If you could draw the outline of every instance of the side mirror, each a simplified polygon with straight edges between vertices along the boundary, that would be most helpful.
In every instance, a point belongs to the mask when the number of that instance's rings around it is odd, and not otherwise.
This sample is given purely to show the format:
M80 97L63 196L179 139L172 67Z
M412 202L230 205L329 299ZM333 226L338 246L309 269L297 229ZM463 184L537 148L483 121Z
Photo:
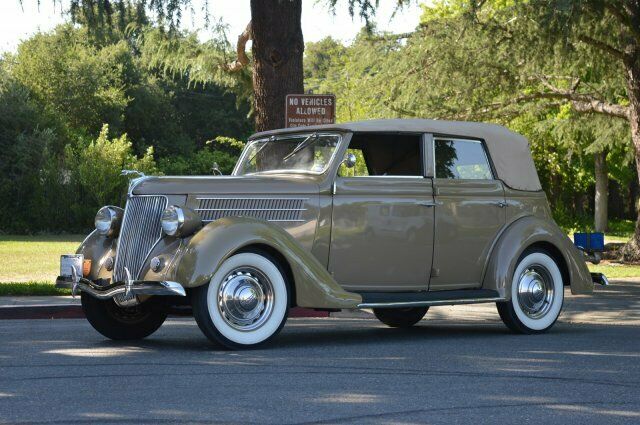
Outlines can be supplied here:
M343 164L348 168L353 168L356 164L357 160L356 156L352 153L348 153L343 161Z

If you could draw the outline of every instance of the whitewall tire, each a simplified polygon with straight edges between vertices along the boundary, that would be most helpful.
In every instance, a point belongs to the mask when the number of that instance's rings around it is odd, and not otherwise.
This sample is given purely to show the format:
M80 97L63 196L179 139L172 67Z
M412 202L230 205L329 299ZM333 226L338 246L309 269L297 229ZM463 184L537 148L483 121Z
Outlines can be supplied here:
M512 330L519 333L531 334L544 332L553 326L560 314L564 299L564 288L561 271L553 258L546 252L542 250L531 250L524 253L520 259L513 276L510 292L511 298L507 301L497 303L498 311L503 322Z
M253 348L268 341L280 331L287 319L290 299L290 291L285 275L275 260L262 253L246 252L234 255L223 262L208 284L195 289L192 294L192 303L195 319L203 333L211 340L232 349L243 348Z

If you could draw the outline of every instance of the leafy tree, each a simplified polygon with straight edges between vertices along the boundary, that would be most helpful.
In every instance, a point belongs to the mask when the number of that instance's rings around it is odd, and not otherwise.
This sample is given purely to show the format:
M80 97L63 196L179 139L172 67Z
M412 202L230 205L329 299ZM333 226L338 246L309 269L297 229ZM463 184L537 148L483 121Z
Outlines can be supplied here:
M226 63L215 62L212 67L234 73L246 68L250 60L244 50L247 41L252 39L252 78L255 124L256 130L261 131L284 126L285 95L303 92L303 58L304 46L301 22L302 0L250 0L251 20L246 29L238 38L237 59ZM140 15L145 15L148 9L154 14L161 25L165 24L174 31L180 21L183 9L191 6L191 0L84 0L70 0L69 10L74 19L81 19L97 32L105 33L104 28L116 25L124 28L129 12L134 10ZM369 19L375 12L378 6L379 0L345 0L348 10L352 16L358 14L369 25ZM325 0L328 7L334 10L337 6L338 0ZM395 0L400 7L411 0ZM204 78L208 80L220 73L216 71ZM188 54L194 61L201 62L201 58ZM205 16L209 18L205 2Z
M68 128L85 135L98 132L104 122L108 123L116 129L122 129L124 112L129 100L123 87L129 83L133 69L132 58L125 42L120 42L100 49L90 45L82 31L75 29L70 25L63 25L51 34L38 34L19 45L17 53L8 57L9 70L14 78L24 85L37 100L44 105L48 113L58 115L68 124Z

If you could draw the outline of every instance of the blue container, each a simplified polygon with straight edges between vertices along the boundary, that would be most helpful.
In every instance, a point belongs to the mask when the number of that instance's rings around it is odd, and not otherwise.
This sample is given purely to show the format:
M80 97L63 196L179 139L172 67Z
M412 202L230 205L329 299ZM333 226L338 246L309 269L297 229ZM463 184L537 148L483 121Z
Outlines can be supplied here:
M586 252L600 252L604 251L604 233L598 232L593 233L574 233L574 245L580 249Z

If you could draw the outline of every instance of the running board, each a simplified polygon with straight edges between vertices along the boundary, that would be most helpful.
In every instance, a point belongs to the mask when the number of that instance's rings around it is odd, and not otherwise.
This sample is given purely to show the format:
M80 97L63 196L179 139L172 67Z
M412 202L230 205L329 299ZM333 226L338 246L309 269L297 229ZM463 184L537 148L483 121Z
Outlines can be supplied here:
M433 306L484 303L504 301L506 300L499 296L498 292L493 290L477 289L470 290L435 291L413 292L366 292L360 293L364 301L356 307L361 309L368 308L399 308Z

